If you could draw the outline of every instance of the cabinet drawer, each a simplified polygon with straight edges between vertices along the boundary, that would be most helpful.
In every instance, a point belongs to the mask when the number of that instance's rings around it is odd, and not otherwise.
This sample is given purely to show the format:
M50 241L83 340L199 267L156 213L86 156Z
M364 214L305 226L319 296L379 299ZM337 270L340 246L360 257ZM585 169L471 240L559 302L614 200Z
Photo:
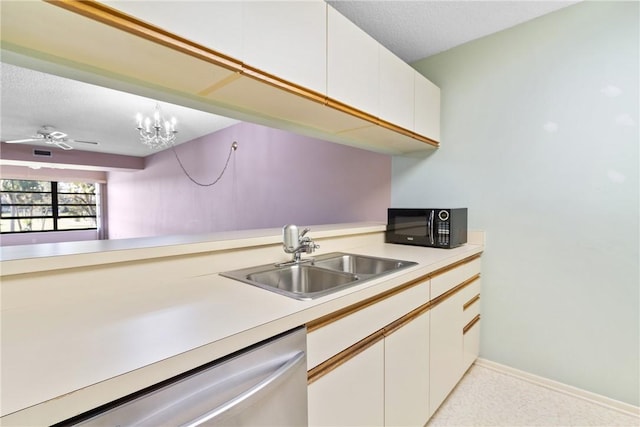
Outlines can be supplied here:
M431 300L441 295L450 289L458 285L481 272L481 261L479 256L470 261L460 265L457 267L440 274L435 275L431 279Z
M475 280L468 286L461 291L461 301L463 304L463 311L462 322L463 326L466 325L474 319L474 317L480 314L480 302L481 280L480 278Z
M307 336L307 364L308 370L312 368L359 341L386 326L429 300L429 281L425 281L371 305L366 306L335 321L310 331Z

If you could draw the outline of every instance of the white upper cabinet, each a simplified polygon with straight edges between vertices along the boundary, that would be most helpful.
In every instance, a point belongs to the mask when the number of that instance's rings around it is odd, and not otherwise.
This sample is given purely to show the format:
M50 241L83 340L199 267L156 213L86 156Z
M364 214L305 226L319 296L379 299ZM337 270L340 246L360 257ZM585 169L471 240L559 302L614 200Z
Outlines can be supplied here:
M380 71L379 88L379 96L380 114L379 118L409 130L414 130L414 69L383 46L380 44L379 49L380 60L379 67Z
M330 6L328 6L327 11L328 28L327 63L327 93L328 97L375 116L379 116L379 97L377 88L379 83L379 44L362 30Z
M242 59L245 64L322 94L326 94L326 65L327 43L326 3L321 0L295 2L289 1L267 1L243 2L243 55Z
M213 50L236 59L242 59L242 2L232 1L156 1L152 2L142 1L100 0L105 4L144 21Z
M96 2L64 2L64 9L59 2L8 2L2 13L14 16L3 28L3 39L23 50L39 51L61 59L97 69L97 80L119 78L138 81L145 94L150 86L158 99L175 101L182 95L189 106L195 98L205 102L203 109L217 113L221 111L233 117L322 136L329 140L387 153L397 154L431 150L439 139L440 95L439 89L386 49L362 30L322 0L293 1L150 1L100 0ZM37 22L38 15L51 26L24 25L24 22ZM133 16L134 20L123 18L121 13ZM103 8L100 3L113 8L116 12ZM141 27L135 20L149 24Z
M440 141L440 88L416 71L414 71L415 97L415 114L414 118L415 122L415 132L436 141Z

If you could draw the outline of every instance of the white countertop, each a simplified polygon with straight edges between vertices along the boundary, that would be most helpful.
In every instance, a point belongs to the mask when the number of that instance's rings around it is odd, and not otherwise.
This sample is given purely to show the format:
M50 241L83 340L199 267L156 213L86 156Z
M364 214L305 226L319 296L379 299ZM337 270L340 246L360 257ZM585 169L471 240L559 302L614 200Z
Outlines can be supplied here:
M39 271L46 271L126 261L140 260L221 250L227 250L282 242L281 228L241 230L201 234L193 234L90 241L35 244L0 247L0 276ZM315 239L335 235L337 231L344 236L365 233L385 231L385 224L373 222L355 223L320 225L310 225ZM94 254L100 254L99 258Z
M483 244L468 244L449 250L382 244L356 248L349 248L348 252L414 261L418 266L311 301L299 301L213 274L177 279L154 278L146 283L101 285L79 298L75 294L51 295L51 304L17 304L14 299L9 309L5 309L5 299L12 300L11 292L3 295L1 416L21 411L0 420L3 424L56 422L150 385L362 300L482 251Z

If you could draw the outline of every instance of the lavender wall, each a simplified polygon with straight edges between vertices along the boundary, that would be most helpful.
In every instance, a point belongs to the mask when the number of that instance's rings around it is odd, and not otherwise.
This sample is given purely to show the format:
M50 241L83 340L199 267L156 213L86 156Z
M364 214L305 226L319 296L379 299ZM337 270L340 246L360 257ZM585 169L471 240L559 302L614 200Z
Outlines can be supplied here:
M391 157L249 123L241 123L179 146L176 150L185 167L196 180L209 183L218 176L223 167L232 141L238 141L239 149L232 157L227 171L219 183L210 187L199 187L192 183L183 173L171 149L147 157L144 171L128 172L110 172L108 178L109 238L119 238L208 232L241 229L277 227L290 223L305 225L368 221L386 221L386 210L390 202L391 170Z

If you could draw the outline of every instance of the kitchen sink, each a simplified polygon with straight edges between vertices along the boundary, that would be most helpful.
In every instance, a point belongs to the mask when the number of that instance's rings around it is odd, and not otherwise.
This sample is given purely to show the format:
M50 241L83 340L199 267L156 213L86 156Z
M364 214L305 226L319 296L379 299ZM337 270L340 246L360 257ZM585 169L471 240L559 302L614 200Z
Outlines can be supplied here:
M314 262L315 266L329 269L363 276L378 275L397 270L407 265L414 265L416 263L392 259L377 258L365 256L349 254L340 254L330 258L321 260L319 259Z
M297 299L304 300L314 299L379 277L415 265L415 262L335 252L323 255L297 263L269 264L221 273L220 275L271 291Z
M311 294L324 291L331 288L339 287L360 279L357 275L328 270L304 264L297 264L276 269L247 275L248 280L264 284L264 285L288 291L297 294Z

